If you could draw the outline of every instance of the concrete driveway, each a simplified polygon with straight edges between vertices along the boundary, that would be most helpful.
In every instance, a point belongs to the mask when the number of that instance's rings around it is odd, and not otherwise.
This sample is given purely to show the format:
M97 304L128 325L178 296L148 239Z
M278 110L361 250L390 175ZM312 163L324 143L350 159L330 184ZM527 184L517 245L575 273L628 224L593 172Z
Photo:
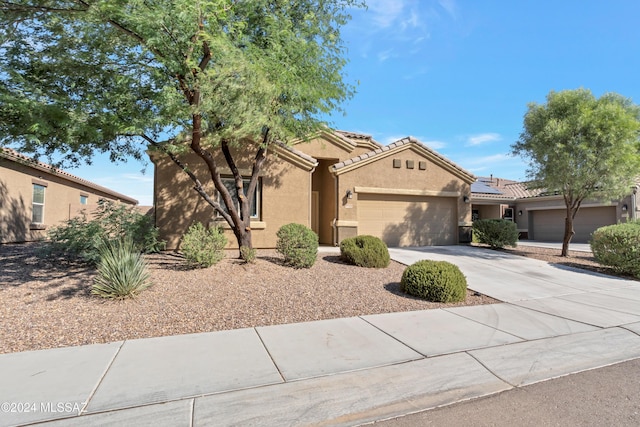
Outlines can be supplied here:
M605 275L487 249L467 246L443 246L439 247L405 248L390 248L391 258L408 266L421 259L427 259L448 261L458 266L467 278L469 288L481 293L511 304L600 327L608 327L640 322L640 282ZM640 324L633 327L640 331Z
M517 242L517 246L532 247L549 248L561 250L562 248L562 243L556 242L551 242L528 240L522 240ZM575 243L571 242L569 246L569 251L587 252L591 252L590 244L586 243Z

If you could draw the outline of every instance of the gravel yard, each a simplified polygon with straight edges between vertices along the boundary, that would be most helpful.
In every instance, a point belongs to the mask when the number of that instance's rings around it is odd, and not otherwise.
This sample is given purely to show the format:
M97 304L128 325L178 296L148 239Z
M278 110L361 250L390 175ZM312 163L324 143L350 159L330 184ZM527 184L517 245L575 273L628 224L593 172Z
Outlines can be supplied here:
M256 264L244 264L234 258L226 258L219 265L206 269L186 269L182 259L169 253L149 255L147 259L154 285L134 300L117 301L103 300L89 294L94 274L92 269L76 264L38 259L34 254L35 244L23 245L0 245L0 353L4 353L168 335L213 331L381 313L429 309L446 306L410 297L399 292L399 282L405 266L394 262L387 268L379 270L356 267L342 263L336 254L320 253L316 264L310 269L295 270L281 265L281 257L273 251L259 251ZM572 252L569 258L558 258L559 251L539 248L506 249L506 252L608 272L594 262L590 254ZM497 302L489 297L475 295L470 291L465 302L456 305L472 305Z

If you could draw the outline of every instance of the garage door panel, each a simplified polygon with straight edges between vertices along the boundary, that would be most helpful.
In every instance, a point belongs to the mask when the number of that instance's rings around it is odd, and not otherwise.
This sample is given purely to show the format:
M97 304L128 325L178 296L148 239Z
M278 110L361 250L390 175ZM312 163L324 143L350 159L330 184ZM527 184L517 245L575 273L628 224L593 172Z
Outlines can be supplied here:
M578 213L574 221L574 228L575 234L572 241L578 243L588 243L592 233L598 228L616 223L616 209L612 206L598 207L581 208ZM561 242L564 234L564 227L566 212L563 208L550 210L533 211L533 238L536 240Z
M390 246L414 246L455 244L457 239L456 214L456 202L455 198L390 195L360 194L358 198L358 234L370 234L381 238Z

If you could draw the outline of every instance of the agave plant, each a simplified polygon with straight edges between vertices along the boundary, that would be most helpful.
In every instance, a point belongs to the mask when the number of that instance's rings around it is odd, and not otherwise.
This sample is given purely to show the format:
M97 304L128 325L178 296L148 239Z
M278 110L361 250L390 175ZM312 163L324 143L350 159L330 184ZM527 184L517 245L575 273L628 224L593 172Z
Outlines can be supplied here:
M100 297L116 299L132 298L151 285L146 263L142 255L130 238L104 241L99 245L99 253L98 274L94 281L91 293Z

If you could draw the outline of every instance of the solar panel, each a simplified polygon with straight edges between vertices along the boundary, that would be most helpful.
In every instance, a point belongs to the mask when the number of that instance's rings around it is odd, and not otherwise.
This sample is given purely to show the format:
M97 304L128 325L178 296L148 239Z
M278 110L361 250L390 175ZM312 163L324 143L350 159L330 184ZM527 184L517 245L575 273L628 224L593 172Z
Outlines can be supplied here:
M485 183L483 182L477 181L471 184L471 192L474 193L495 194L503 194L502 192L495 188L491 187Z

